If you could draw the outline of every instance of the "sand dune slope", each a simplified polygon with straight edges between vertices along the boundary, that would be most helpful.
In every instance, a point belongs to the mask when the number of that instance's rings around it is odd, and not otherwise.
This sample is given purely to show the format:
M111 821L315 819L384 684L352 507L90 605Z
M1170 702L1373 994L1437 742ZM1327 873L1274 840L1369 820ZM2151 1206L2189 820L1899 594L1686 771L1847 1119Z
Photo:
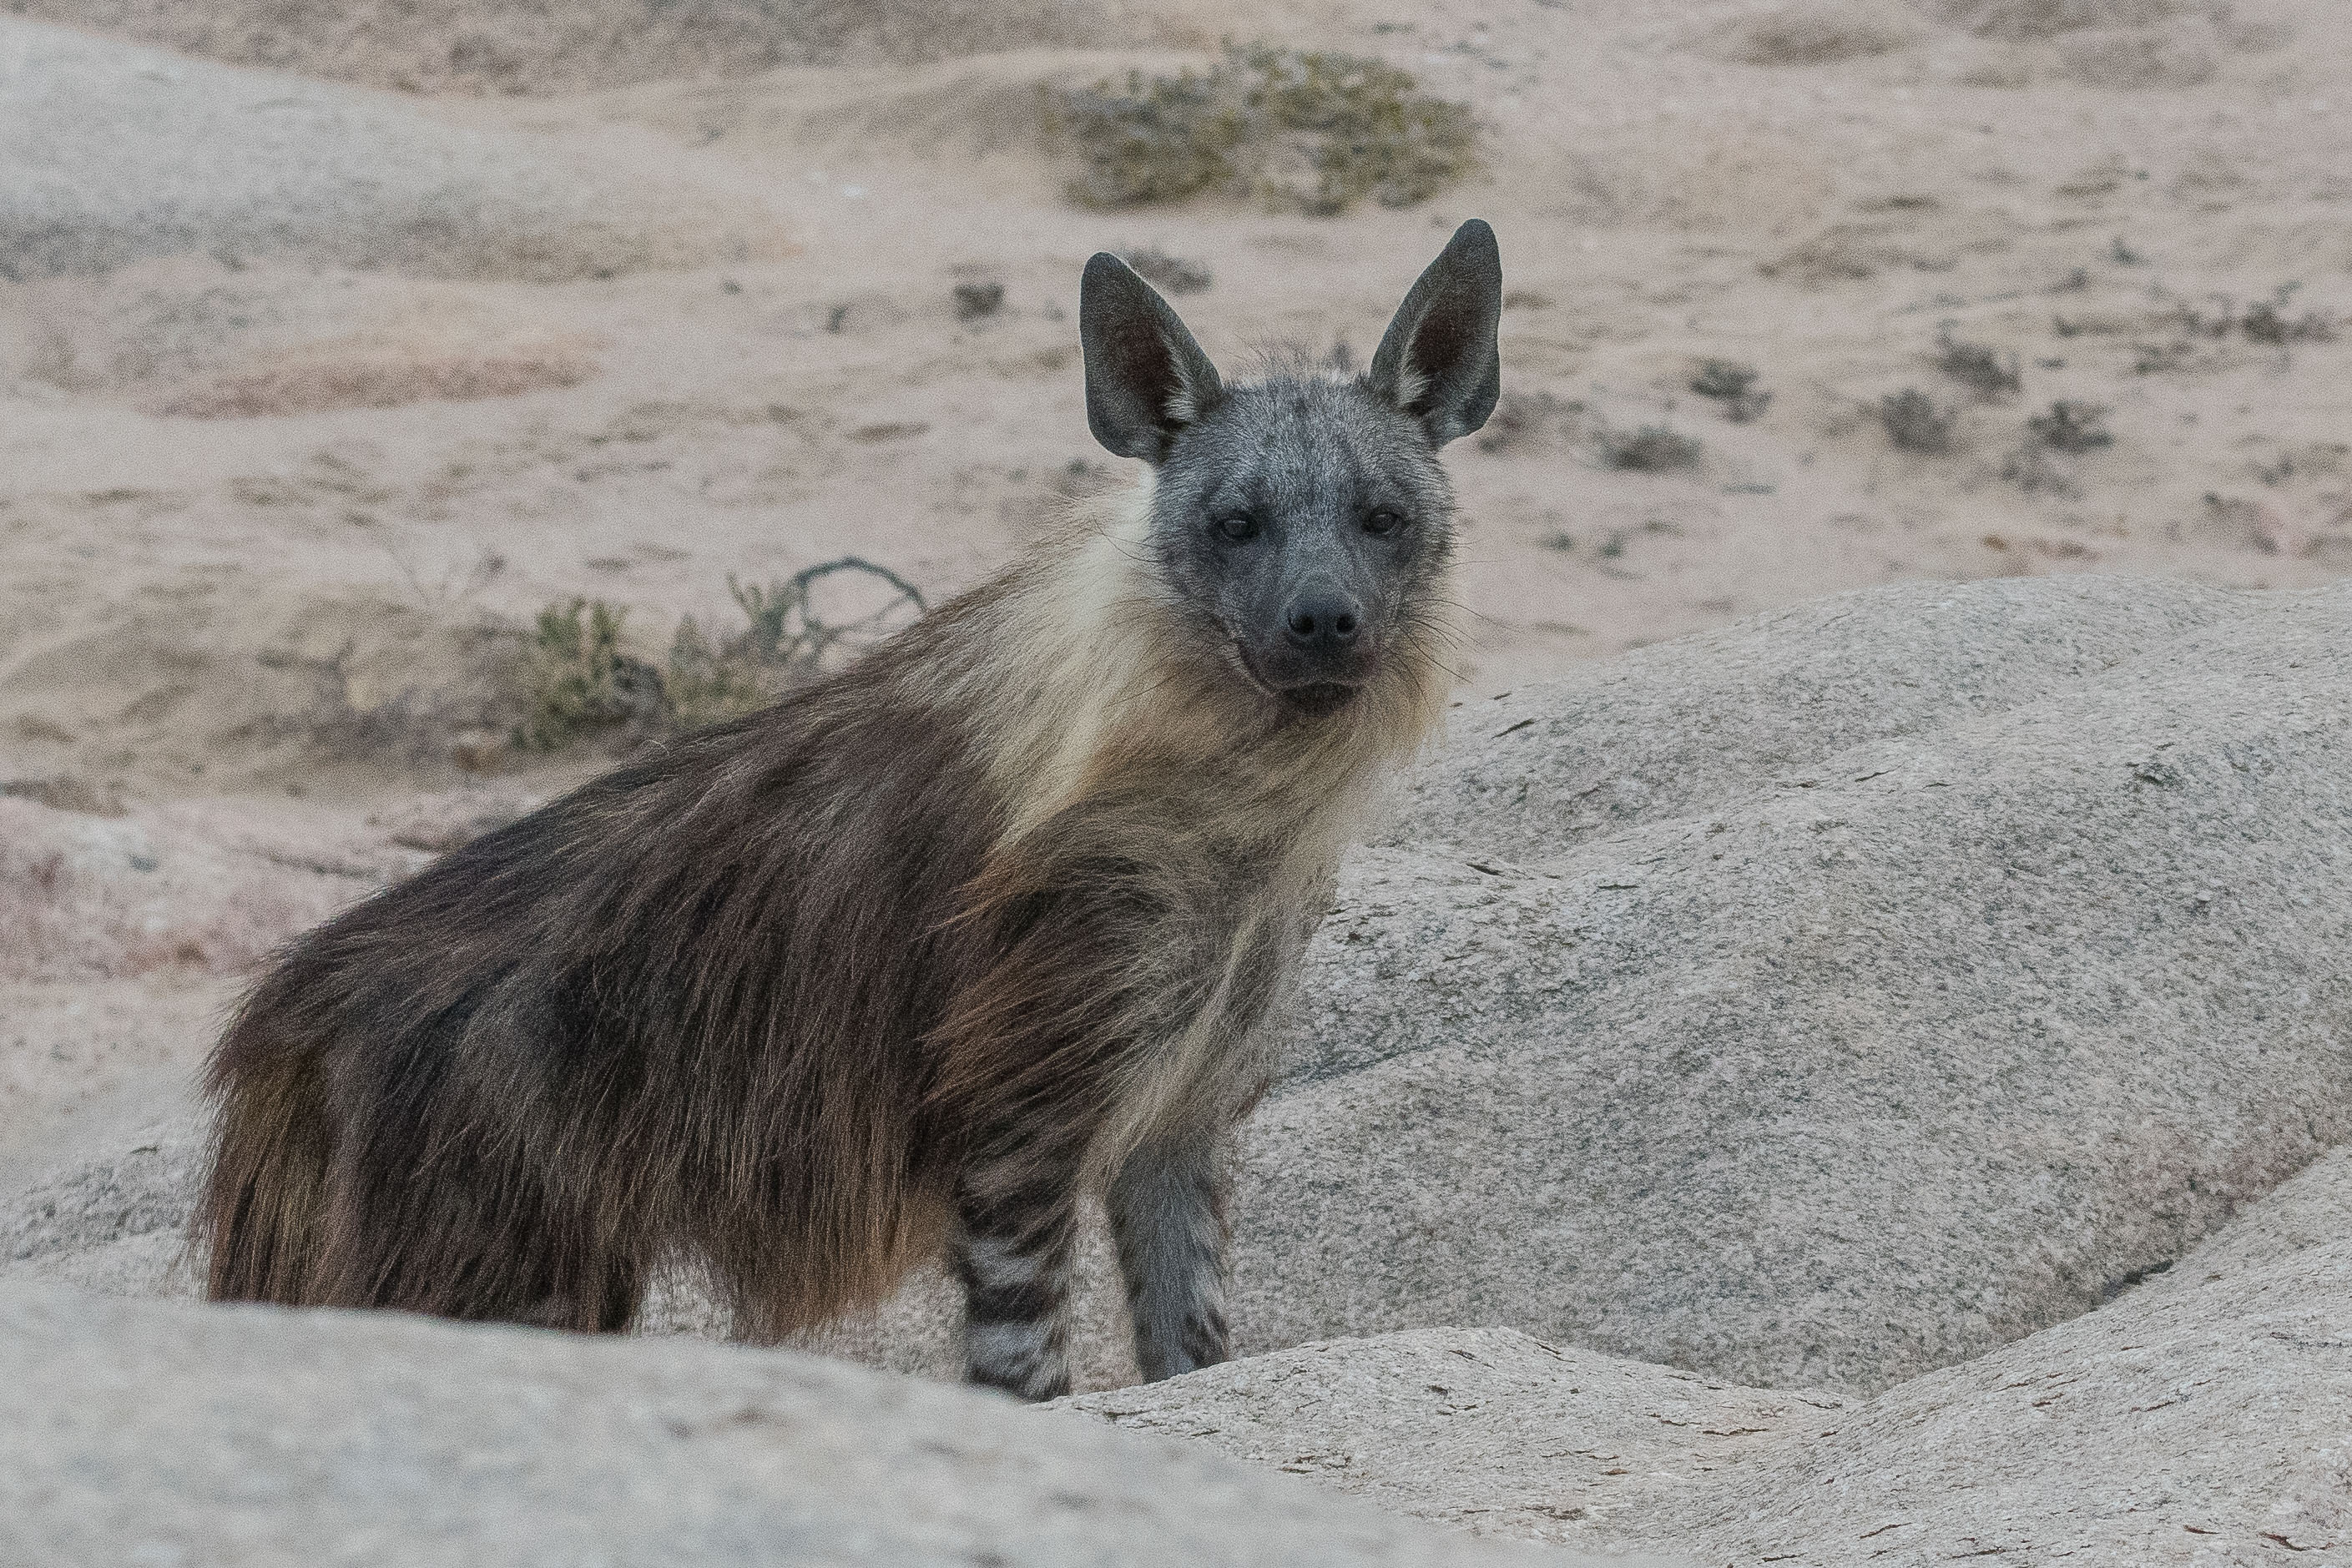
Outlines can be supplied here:
M270 256L441 277L561 279L713 259L750 260L786 249L780 225L754 209L730 212L708 193L680 187L641 157L635 169L525 134L446 125L380 94L220 66L8 17L0 26L0 276L12 279L106 271L150 257L192 252L240 263Z

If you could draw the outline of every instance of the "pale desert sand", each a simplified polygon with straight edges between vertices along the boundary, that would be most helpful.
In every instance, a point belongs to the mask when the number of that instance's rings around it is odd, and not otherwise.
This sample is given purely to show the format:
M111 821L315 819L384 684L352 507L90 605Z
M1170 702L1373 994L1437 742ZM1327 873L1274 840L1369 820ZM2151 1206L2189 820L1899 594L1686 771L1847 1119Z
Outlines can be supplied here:
M0 23L0 1188L185 1136L194 1069L254 958L291 931L593 765L531 759L505 746L502 675L529 617L572 594L628 605L647 652L683 612L722 624L730 574L761 580L849 551L888 563L937 598L977 580L1082 488L1118 480L1086 434L1074 339L1075 276L1089 252L1153 245L1211 268L1214 281L1175 300L1230 368L1265 345L1362 360L1416 268L1470 214L1496 225L1511 292L1504 322L1510 404L1450 455L1464 503L1465 704L1820 594L1908 579L2154 574L2196 584L2268 589L2321 584L2352 563L2352 15L2323 0L1815 0L1271 7L263 5L18 0ZM1069 166L1039 137L1037 86L1204 63L1222 35L1377 53L1473 104L1485 126L1486 172L1416 208L1328 220L1227 204L1100 214L1062 195ZM1759 1341L1715 1364L1743 1379L1843 1377L1856 1387L1971 1354L2089 1306L2132 1269L2196 1240L2238 1189L2101 1230L2037 1295L1905 1317L1894 1345ZM1654 767L1593 762L1557 804L1570 836L1703 810L1720 758L1669 740ZM1594 1297L1535 1326L1644 1357L1715 1356L1705 1332L1649 1337ZM1723 702L1824 711L1901 709L1903 681L1722 691ZM1954 450L1896 451L1876 415L1883 396L1915 387L1958 412ZM1667 475L1607 465L1610 434L1662 423L1704 443L1696 467ZM2063 398L2104 408L2113 444L2074 455L2035 450L2026 420ZM2331 1107L2229 1171L2258 1192L2341 1134ZM1937 364L1939 335L2013 355L2021 390L1980 397ZM2116 655L2259 664L2265 643L2101 633ZM1772 396L1744 423L1688 383L1700 361L1745 361ZM1475 925L1448 878L1377 852L1360 874ZM1402 1321L1302 1296L1267 1344ZM2171 588L2117 602L2168 634L2213 618ZM2240 981L2292 992L2293 925ZM964 282L1001 283L1003 308L961 320L950 291ZM1440 1320L1490 1320L1483 1301L1410 1292ZM2233 895L2222 848L2178 893ZM1927 685L2021 700L1981 671ZM1934 647L1934 657L2000 664L1996 643ZM1438 1224L1409 1205L1380 1212L1401 1237ZM1727 776L1753 788L1772 758L1736 757Z

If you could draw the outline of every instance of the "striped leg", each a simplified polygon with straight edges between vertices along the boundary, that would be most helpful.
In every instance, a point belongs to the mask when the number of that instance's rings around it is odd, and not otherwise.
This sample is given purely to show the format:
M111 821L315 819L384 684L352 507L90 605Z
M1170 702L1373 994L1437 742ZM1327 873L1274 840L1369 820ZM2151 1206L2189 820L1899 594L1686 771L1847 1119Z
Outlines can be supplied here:
M967 1377L974 1383L1003 1389L1032 1401L1052 1399L1070 1391L1068 1303L1076 1217L1076 1173L1045 1173L1026 1162L1013 1168L982 1166L967 1176L959 1202L961 1227L953 1260L966 1293Z
M1227 1235L1223 1166L1217 1141L1202 1136L1173 1145L1147 1146L1132 1155L1110 1186L1107 1200L1133 1321L1138 1364L1147 1382L1172 1376L1227 1359L1229 1336L1225 1314L1225 1252Z

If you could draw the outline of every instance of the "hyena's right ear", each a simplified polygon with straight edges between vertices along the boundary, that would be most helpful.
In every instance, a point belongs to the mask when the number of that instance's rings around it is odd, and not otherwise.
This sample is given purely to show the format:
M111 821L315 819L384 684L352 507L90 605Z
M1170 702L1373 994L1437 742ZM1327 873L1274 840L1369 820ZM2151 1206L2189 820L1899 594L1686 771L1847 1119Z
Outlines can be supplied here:
M1501 267L1496 236L1487 223L1475 219L1465 222L1412 288L1376 351L1367 375L1371 391L1418 420L1434 447L1481 428L1497 402L1500 388L1497 333L1501 311Z
M1223 396L1217 371L1169 304L1125 263L1108 253L1097 253L1087 262L1082 277L1079 324L1085 367L1087 418L1093 435L1111 453L1161 463L1180 432L1207 413Z

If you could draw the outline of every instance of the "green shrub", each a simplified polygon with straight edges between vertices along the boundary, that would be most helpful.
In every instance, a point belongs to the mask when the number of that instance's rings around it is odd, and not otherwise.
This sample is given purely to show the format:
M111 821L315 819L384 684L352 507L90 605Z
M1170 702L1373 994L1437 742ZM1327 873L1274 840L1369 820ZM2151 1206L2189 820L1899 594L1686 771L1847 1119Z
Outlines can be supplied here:
M1123 91L1106 79L1088 89L1066 92L1048 101L1048 129L1076 147L1085 170L1067 188L1072 199L1087 207L1112 208L1179 200L1232 183L1235 176L1235 151L1247 130L1237 109L1231 103L1219 70L1198 76L1189 70L1174 78L1145 78L1140 71L1129 71Z
M713 643L692 616L681 618L669 652L665 688L669 701L669 717L676 729L689 730L737 717L763 706L774 695L756 666L728 647Z
M918 616L927 608L919 591L894 572L855 556L811 567L779 582L746 587L729 578L730 590L747 620L741 631L717 642L690 616L681 619L661 669L622 651L625 610L599 600L562 601L541 611L521 671L526 719L517 727L516 743L525 749L551 753L593 737L631 745L744 716L772 702L785 691L887 635L910 612ZM814 601L816 585L842 574L875 580L878 608L835 622Z
M603 601L576 599L541 611L525 664L527 715L518 730L517 741L528 749L558 751L588 735L626 727L643 730L659 726L667 709L661 675L651 665L620 652L620 637L626 612Z
M1122 86L1107 79L1089 89L1047 94L1047 129L1074 150L1083 167L1068 192L1081 205L1117 208L1215 193L1255 199L1270 208L1336 214L1367 196L1387 206L1416 204L1469 172L1475 163L1475 125L1469 107L1423 94L1411 73L1379 60L1345 53L1228 44L1223 60L1204 71L1150 77L1131 70Z

